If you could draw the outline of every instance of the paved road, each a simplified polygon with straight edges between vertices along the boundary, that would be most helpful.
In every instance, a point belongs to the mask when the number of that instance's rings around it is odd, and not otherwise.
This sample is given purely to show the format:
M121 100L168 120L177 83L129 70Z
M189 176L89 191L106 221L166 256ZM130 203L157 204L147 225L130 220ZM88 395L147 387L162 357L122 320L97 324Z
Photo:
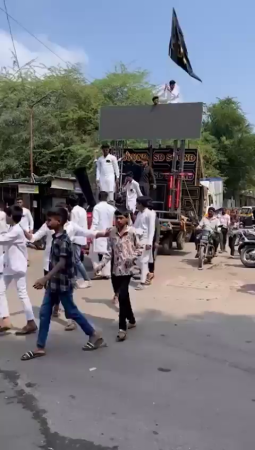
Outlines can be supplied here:
M153 286L142 292L132 291L132 298L138 321L138 329L130 331L128 340L120 344L115 342L117 313L110 301L112 294L109 281L96 281L91 289L76 292L77 303L95 325L103 329L109 347L90 354L82 352L81 348L85 340L80 330L68 333L63 330L64 315L52 324L47 357L24 363L20 359L21 354L34 347L35 336L17 338L12 334L0 338L0 447L9 450L59 449L106 450L233 450L250 449L254 447L255 402L255 295L254 272L241 266L238 259L230 261L226 255L215 259L215 264L201 272L194 267L193 246L188 245L185 252L176 252L171 256L159 257L157 263L157 277ZM42 256L41 252L30 252L29 287L37 317L42 294L32 290L32 283L40 274ZM21 327L24 318L15 293L12 289L9 293L13 324Z

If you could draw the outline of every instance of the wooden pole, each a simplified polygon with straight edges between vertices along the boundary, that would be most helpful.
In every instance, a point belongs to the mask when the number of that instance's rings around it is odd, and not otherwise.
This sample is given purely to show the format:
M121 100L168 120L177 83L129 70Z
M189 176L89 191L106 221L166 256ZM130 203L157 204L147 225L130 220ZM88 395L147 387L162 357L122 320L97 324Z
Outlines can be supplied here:
M33 166L33 149L34 145L33 138L33 105L30 109L30 172L31 182L33 182L33 175L34 171Z

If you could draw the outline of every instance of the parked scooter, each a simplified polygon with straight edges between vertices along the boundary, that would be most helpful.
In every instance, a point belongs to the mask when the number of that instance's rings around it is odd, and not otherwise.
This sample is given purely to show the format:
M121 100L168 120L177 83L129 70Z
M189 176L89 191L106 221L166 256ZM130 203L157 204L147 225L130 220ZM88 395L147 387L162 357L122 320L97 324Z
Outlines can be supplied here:
M248 268L255 268L255 236L253 241L248 239L240 244L238 250L239 251L241 260L244 266Z

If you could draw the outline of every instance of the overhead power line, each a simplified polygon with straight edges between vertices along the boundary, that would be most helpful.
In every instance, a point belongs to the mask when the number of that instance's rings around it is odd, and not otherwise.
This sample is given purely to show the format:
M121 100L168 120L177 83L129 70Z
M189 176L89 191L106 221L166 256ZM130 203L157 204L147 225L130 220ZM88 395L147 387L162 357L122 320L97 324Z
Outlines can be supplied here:
M25 31L30 35L37 41L58 58L67 65L68 63L54 51L42 41L38 38L24 26L17 20L7 12L4 8L0 7L0 10L5 13L8 19L8 23L9 23L9 19L11 19Z
M20 70L20 66L16 49L14 38L12 32L12 30L9 15L7 9L6 0L3 0L5 12L9 28L10 35L12 42L13 48L15 59L15 61L17 65L19 70Z

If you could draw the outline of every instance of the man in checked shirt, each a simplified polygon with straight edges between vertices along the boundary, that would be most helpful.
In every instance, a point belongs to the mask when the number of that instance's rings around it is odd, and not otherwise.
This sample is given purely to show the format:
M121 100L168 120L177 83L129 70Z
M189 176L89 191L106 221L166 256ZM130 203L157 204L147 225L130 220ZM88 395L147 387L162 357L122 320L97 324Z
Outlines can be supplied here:
M136 326L136 322L130 301L129 286L136 260L141 253L140 245L138 241L137 232L133 227L128 226L130 212L123 208L124 209L119 208L115 212L116 227L112 228L109 235L107 253L104 254L102 261L97 268L97 272L100 272L105 265L110 261L112 261L111 277L114 293L118 293L119 309L119 331L117 337L118 342L126 340L127 334L127 328L131 329Z

